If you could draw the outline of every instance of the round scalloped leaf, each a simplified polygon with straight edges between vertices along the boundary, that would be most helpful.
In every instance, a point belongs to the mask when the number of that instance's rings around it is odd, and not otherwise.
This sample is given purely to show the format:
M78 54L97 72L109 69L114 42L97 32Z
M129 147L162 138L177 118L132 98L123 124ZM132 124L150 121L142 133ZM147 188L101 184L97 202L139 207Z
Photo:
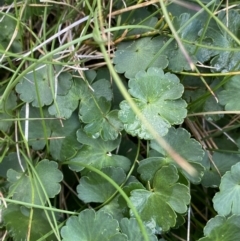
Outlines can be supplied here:
M190 138L191 137L190 133L186 130L182 128L175 129L174 127L170 128L168 134L164 138L169 145L180 155L193 165L197 172L197 175L193 176L189 175L185 170L181 169L181 171L187 179L194 183L200 183L201 179L204 174L204 168L202 162L204 156L204 152L199 142L194 139ZM154 159L154 162L144 160L140 162L140 166L139 171L142 175L146 172L146 165L148 165L151 170L155 172L157 169L153 170L153 168L159 167L168 163L173 163L175 166L176 164L174 161L160 145L154 140L152 140L150 145L152 149L153 149L160 153L162 158L158 158L158 160Z
M76 139L76 132L80 126L79 120L76 112L74 112L69 119L60 121L56 120L52 121L52 123L51 127L52 131L50 143L50 152L52 156L55 160L64 161L74 156L81 147Z
M79 81L73 81L70 89L68 92L63 94L62 92L58 94L54 103L48 109L48 110L50 114L60 118L67 118L67 120L71 116L73 111L78 107L80 96L80 88L81 86Z
M240 234L240 216L238 216L234 215L228 218L219 215L209 220L204 229L204 235L207 237L204 237L198 240L199 241L234 241L239 240Z
M89 135L96 137L101 136L105 140L113 140L117 138L120 132L123 128L122 124L118 118L118 111L116 110L111 111L111 101L113 97L113 94L110 83L107 79L101 79L91 85L95 92L91 93L88 89L88 95L84 94L79 106L79 117L83 123L85 123L84 131Z
M128 239L128 241L145 241L144 237L143 236L142 232L139 227L139 225L136 219L134 218L126 219L128 218L123 218L120 222L120 228L122 232L123 233L127 235ZM151 232L151 229L145 226L145 228L148 234L148 237L149 241L157 241L157 237Z
M219 72L230 72L234 70L238 70L240 66L239 60L240 58L240 52L238 51L220 51L219 54L214 57L211 61L212 70L212 71ZM222 22L224 26L227 26L228 30L238 38L240 37L239 35L240 21L240 15L238 11L239 10L234 10L232 9L228 11L228 14L226 14L226 11L221 11L218 15L218 19ZM238 47L238 43L227 33L225 29L220 26L215 30L217 34L213 39L216 47L220 47L223 49L227 49L234 48ZM206 37L211 36L213 31L211 30L206 33Z
M176 222L177 216L175 212L182 213L186 212L188 203L190 202L190 195L188 187L180 183L176 183L179 177L175 166L169 165L170 166L165 166L158 170L154 177L152 191L142 190L132 190L130 198L133 204L136 208L140 215L143 221L150 222L153 218L157 225L161 227L164 232L175 226Z
M164 69L167 67L168 63L167 57L165 55L161 55L155 59L155 56L159 49L159 46L162 46L164 44L165 38L161 36L153 38L148 37L129 42L123 42L118 45L113 61L115 65L115 70L119 73L125 73L125 78L133 78L139 71L144 70L150 67L158 67Z
M51 89L54 88L55 78L54 74L58 74L54 71L53 65L47 64L49 65L43 65L39 64L35 69L35 70L30 72L23 77L16 86L16 92L19 93L20 97L21 100L28 103L32 103L32 106L37 107L42 107L45 105L50 105L52 102L54 97L52 92L55 92ZM65 77L68 77L63 81L71 81L71 75L69 74L64 74ZM60 85L63 87L70 88L68 87L72 85L69 83L70 84ZM61 92L63 91L62 89Z
M179 72L183 70L183 69L187 70L191 70L190 63L189 65L189 60L184 55L176 40L173 40L162 53L167 55L169 60L169 64L168 68L175 72ZM198 39L198 32L201 30L202 26L200 21L195 18L183 29L178 33L179 37L187 41L194 42ZM177 30L189 20L190 16L191 15L187 13L183 13L178 17L173 19L173 24L175 29ZM198 60L195 54L196 50L196 46L182 42L183 45L185 49L190 57L192 62L196 63ZM206 56L207 60L209 58L208 54L205 52L209 50L205 50L199 47L198 51L198 55L202 57L202 56ZM202 62L206 61L206 59L201 59L201 63Z
M221 91L218 95L220 104L224 105L225 106L225 110L230 111L240 110L239 94L240 92L240 75L236 75L236 76L231 77L228 81L224 86L224 90Z
M78 130L77 133L77 140L84 145L73 159L71 159L72 162L88 164L93 166L99 169L101 169L104 167L110 166L121 167L124 171L128 171L130 166L130 160L124 156L116 155L112 154L111 152L117 148L120 144L120 138L117 139L112 141L105 141L100 138L94 139L91 137L87 136L85 132L82 131L84 130ZM80 164L78 165L73 163L69 165L71 169L76 171L80 171L84 169Z
M70 217L67 221L65 226L61 230L61 234L63 238L63 241L77 240L92 241L92 240L97 241L127 241L126 235L119 233L119 225L117 220L113 219L111 215L102 211L95 212L94 210L90 209L86 209L80 213L76 218L76 216Z
M78 196L83 202L88 203L93 202L102 203L108 200L116 191L115 187L104 178L98 174L91 171L87 173L87 176L83 176L80 180L80 184L77 187ZM121 185L124 181L126 177L125 173L122 168L116 167L108 167L101 169L101 171L108 176L113 180L119 185Z
M58 182L61 182L63 178L62 172L58 168L58 166L56 162L45 159L37 164L35 168L36 174L39 177L37 178L35 175L30 178L27 174L17 172L13 169L9 169L7 173L8 180L11 184L9 193L13 192L13 199L15 200L42 205L46 202L47 198L52 198L56 196L60 192L61 186ZM44 188L47 196L46 197L43 191L43 187ZM38 178L40 179L42 185L39 184Z
M239 162L231 167L231 171L226 172L226 174L222 177L221 182L219 187L220 191L216 193L213 199L214 208L218 213L219 215L223 215L225 216L233 214L238 215L240 214L240 208L239 204L240 196L240 177L239 172L240 174L240 162Z
M164 74L163 70L158 68L149 68L147 72L143 71L138 72L135 79L129 79L129 92L134 98L134 100L140 111L147 121L151 124L158 134L162 136L166 135L171 125L180 124L182 123L187 114L186 106L187 106L186 102L181 98L184 88L176 75L169 73ZM119 119L124 123L124 127L127 132L133 136L137 136L142 139L154 139L147 129L147 128L139 119L135 114L126 101L122 101L120 104Z
M100 135L102 139L106 141L111 140L116 140L120 132L123 128L123 125L118 118L118 110L113 110L109 112L104 116L101 116L100 114L100 119L96 121L90 123L85 126L84 127L84 131L88 134L94 136L98 136Z
M8 204L7 208L3 210L3 220L9 233L13 236L14 240L18 241L27 240L30 221L31 223L30 240L38 240L44 236L46 234L52 230L52 228L49 223L45 213L43 210L39 209L32 209L33 211L33 215L34 216L30 217L30 209L26 209L25 207L18 205L12 204ZM46 241L53 241L57 240L55 236L53 235L52 235L44 239ZM50 213L47 215L51 217Z

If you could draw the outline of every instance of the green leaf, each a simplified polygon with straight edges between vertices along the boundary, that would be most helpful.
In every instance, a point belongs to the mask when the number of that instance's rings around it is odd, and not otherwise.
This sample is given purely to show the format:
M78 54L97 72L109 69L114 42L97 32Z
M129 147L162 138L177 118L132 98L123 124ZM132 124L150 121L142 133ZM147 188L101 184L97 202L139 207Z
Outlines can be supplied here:
M89 98L81 101L79 112L79 116L81 120L85 123L90 123L94 121L98 120L102 118L109 112L111 107L111 103L104 98L95 99L91 97Z
M220 185L221 177L222 176L228 171L230 171L232 166L239 162L240 158L240 156L238 154L230 153L223 153L215 152L212 157L212 159L214 163L214 166L210 160L208 160L209 166L208 166L206 171L205 172L201 183L206 187L217 187ZM217 171L215 167L217 167L218 171Z
M239 94L240 92L240 75L236 75L236 76L231 77L228 81L224 86L224 90L221 91L218 96L220 104L224 105L225 106L225 110L230 111L240 110Z
M19 27L17 32L16 30L17 24L17 20L12 14L8 13L1 17L0 26L0 34L1 32L0 39L0 48L3 47L3 53L11 42L10 48L7 50L10 52L17 53L22 51L22 42L20 41L22 33L20 28ZM0 59L2 56L2 54L0 54ZM15 34L16 32L16 36Z
M120 222L120 221L124 216L121 208L118 203L118 196L115 197L115 198L106 204L98 211L102 211L110 214L112 217Z
M205 103L203 108L203 112L221 111L225 110L224 109L222 105L220 105L220 98L219 94L222 89L221 87L214 91L214 93L217 97L219 101L218 103L213 95L212 95L208 97ZM212 121L216 121L224 117L224 115L222 114L217 114L219 115L213 114L209 114L211 115L206 115L206 119ZM220 79L216 79L211 83L210 87L211 89L215 88L219 83L220 85ZM206 92L206 89L205 90Z
M28 144L35 150L41 150L45 147L47 140L51 135L51 123L54 123L53 120L47 119L46 120L42 119L39 109L31 106L30 104L28 107L28 111L29 115L28 118L34 118L34 120L29 120L28 123ZM20 115L21 118L26 118L26 105L24 105L21 110ZM43 117L46 118L53 118L48 113L46 108L42 108ZM23 133L25 133L26 121L21 121L21 125L22 127Z
M228 218L218 215L217 216L209 220L207 224L204 229L204 235L207 236L200 239L198 240L201 241L234 241L239 239L240 235L240 216L238 216L234 215Z
M0 108L2 111L5 110L12 111L17 105L17 97L15 93L16 92L11 91L7 99L6 100L2 100L0 107ZM0 90L1 95L3 94L5 90L5 86L3 87L1 87Z
M119 225L117 220L113 219L112 216L102 211L96 212L91 209L86 209L79 214L78 217L70 217L67 221L65 226L61 230L61 234L63 238L63 241L76 240L93 241L91 240L98 241L127 241L126 235L119 233Z
M120 138L117 139L112 141L104 141L100 138L96 139L94 139L86 135L87 134L82 131L84 130L78 130L77 133L77 139L80 143L84 144L83 149L82 147L75 158L71 159L71 161L79 163L83 163L85 164L92 165L97 168L101 169L104 167L110 166L121 167L126 173L129 169L130 165L130 160L124 156L116 155L112 154L111 152L117 148L119 146L120 142ZM80 171L84 169L81 165L72 164L71 163L70 168L76 171Z
M156 132L162 136L166 135L171 125L182 123L187 114L186 107L187 106L185 101L181 99L183 91L183 86L179 82L179 80L176 75L169 73L164 74L163 69L153 68L149 68L147 72L141 71L136 75L135 79L129 79L129 92L134 98L135 103L145 118L154 128ZM130 135L137 136L142 139L153 139L147 128L139 119L135 114L127 102L128 101L122 101L120 105L119 118L124 124L125 129Z
M151 13L147 8L138 8L133 11L129 12L124 12L120 15L119 15L121 19L121 23L123 24L127 23L129 25L134 25L145 26L154 28L156 26L158 19L155 17L150 17ZM139 28L132 28L128 30L127 34L123 32L125 31L124 30L120 31L117 31L118 37L119 37L124 34L126 34L126 36L129 36L141 34L148 32L149 32L149 29ZM122 8L123 6L119 7Z
M118 45L117 50L113 59L114 65L115 63L115 68L116 72L121 73L125 73L125 78L134 78L136 74L140 71L145 70L150 67L158 67L164 69L167 67L168 63L167 56L163 55L158 56L155 60L155 56L160 46L164 45L165 38L161 36L153 38L148 37L133 41L129 42L123 42Z
M10 153L6 156L5 156L0 164L0 176L6 178L7 176L7 172L9 169L13 169L17 171L18 172L22 171L21 166L20 166L18 158L17 153L13 152L11 153ZM26 164L24 159L23 159L21 155L20 156L21 164L25 170L26 167Z
M8 204L7 208L3 210L3 220L9 233L13 236L14 240L14 241L18 241L27 240L28 230L29 232L29 225L31 221L30 232L30 237L29 241L35 241L41 238L46 234L52 230L52 228L49 223L47 219L46 215L44 211L40 209L32 209L33 211L33 215L34 216L30 217L30 209L26 209L25 207L13 204ZM57 240L55 236L53 235L52 235L44 239L46 241L52 241Z
M45 105L49 105L52 103L53 99L53 94L51 89L51 85L53 88L54 80L54 70L52 65L45 65L39 64L35 69L24 76L19 82L16 86L16 92L21 96L19 96L21 100L28 103L32 103L32 106L37 107L42 107ZM39 96L39 101L38 98L38 94Z
M176 40L173 40L167 47L163 52L163 54L167 55L169 60L169 63L168 68L173 71L175 72L179 72L185 70L191 70L190 63L189 65L189 60L184 55ZM199 39L198 33L201 29L202 27L202 22L195 18L182 30L178 32L178 36L183 40L185 40L191 42L195 42ZM193 44L189 44L185 42L181 42L187 52L193 63L196 63L199 59L199 61L204 62L210 58L210 54L208 50L200 49L199 48L197 53L197 49L195 45ZM186 13L184 13L180 15L180 16L173 19L173 24L176 31L189 20L190 16L190 14Z
M132 190L130 198L140 215L143 221L148 222L154 219L157 225L161 227L164 232L175 226L177 216L175 212L182 213L186 212L187 208L187 204L189 204L190 200L190 195L188 187L180 183L176 183L179 177L178 176L176 167L172 165L168 165L170 166L165 166L158 170L154 177L152 191L142 190Z
M29 203L40 204L44 205L47 199L48 198L52 198L56 196L60 191L61 187L59 183L64 178L60 170L58 170L58 166L56 162L51 161L44 159L36 165L35 169L36 171L36 175L30 176L23 173L19 173L12 169L9 169L7 173L8 180L11 184L9 192L14 194L12 199ZM44 187L47 197L43 192ZM38 178L41 180L42 186L40 184Z
M151 157L141 161L139 165L138 171L143 179L143 180L147 181L151 180L157 170L162 166L171 163L177 166L183 174L189 180L194 183L200 183L201 179L204 174L204 168L201 162L202 162L204 156L204 152L201 147L200 143L198 143L195 139L189 138L191 137L190 133L185 130L186 129L180 128L176 129L172 127L170 128L168 133L164 138L169 145L180 155L184 158L195 168L197 172L197 176L192 176L188 174L185 170L181 169L175 162L161 146L154 140L151 140L150 147L160 153L160 157Z
M60 75L58 79L59 79L59 82L57 95L55 103L48 108L48 110L51 115L55 115L56 117L69 118L72 114L75 109L79 106L79 100L81 99L90 98L88 97L92 95L92 92L89 87L90 84L96 76L96 75L95 71L86 71L85 76L86 74L87 78L85 81L81 78L74 78L70 81L66 81L66 80L71 79L67 76L61 76L65 74L65 72ZM99 95L103 95L103 96L107 95L107 94L111 96L112 93L110 93L104 89L103 91L102 88L98 88L95 94L98 96ZM101 80L93 84L93 87L99 87L99 82L106 85L106 83L102 83ZM69 88L65 87L67 86L69 82L70 84ZM66 82L61 82L61 80L65 80L65 81ZM66 89L70 91L66 92Z
M78 196L83 202L88 203L93 202L102 203L108 200L116 191L115 187L104 178L102 177L98 174L91 171L87 173L87 176L83 176L80 180L80 184L77 187ZM108 176L119 185L121 185L124 181L126 177L126 175L123 170L122 168L116 167L108 167L101 169L101 171Z
M213 71L218 72L230 72L234 70L238 70L240 66L239 60L240 58L240 52L238 51L220 51L218 55L214 57L211 61L211 66L214 67ZM220 47L222 48L220 49L234 48L238 47L238 43L235 42L230 35L226 33L225 29L219 26L219 29L211 29L209 28L206 34L206 35L211 37L214 39L215 45L215 46ZM232 10L232 9L228 11L226 15L226 11L221 11L218 16L219 19L228 29L230 31L238 38L240 37L239 31L240 23L240 15L238 11L236 10ZM214 34L216 36L211 36Z
M45 146L49 138L50 140L50 152L53 158L57 160L63 161L73 156L81 146L79 144L76 139L76 130L80 127L80 123L76 112L70 118L66 120L62 120L54 119L48 112L46 108L42 108L43 117L52 119L42 119L39 109L29 106L29 118L35 118L35 120L29 120L28 127L28 142L34 150L42 150ZM22 118L25 118L26 106L23 106L20 114ZM25 121L21 123L22 125L23 131L25 131Z
M52 156L55 160L64 161L67 159L71 158L78 153L76 152L82 147L76 139L76 132L79 127L80 127L80 123L78 118L77 113L73 113L70 118L64 121L60 122L59 120L52 122L52 126L51 127L52 131L50 143L50 152Z
M113 95L111 88L110 82L105 79L101 79L91 85L94 91L87 96L84 92L79 108L79 117L85 125L84 130L87 134L95 137L101 136L105 140L113 140L117 138L120 132L123 128L122 124L118 118L118 111L116 110L111 111L111 102Z
M233 214L237 215L240 214L240 209L239 205L240 197L240 175L239 177L240 169L240 162L239 162L231 167L231 171L226 172L226 174L222 177L219 189L221 190L217 193L216 193L213 199L214 208L218 213L219 215L223 215L225 216Z
M81 86L77 80L71 82L71 89L66 93L63 92L66 88L65 89L60 86L58 95L57 95L55 103L48 108L48 110L50 114L60 118L70 118L70 117L75 109L77 109L79 103L80 95L80 88Z
M130 177L127 181L127 182L122 189L129 198L130 196L131 191L135 190L136 189L142 189L144 190L145 188L142 183L137 180L134 176L130 176ZM125 199L120 195L119 194L118 201L119 207L122 211L125 217L128 216L129 216L129 208Z
M94 136L98 136L100 135L102 139L106 141L110 140L114 140L116 139L123 128L123 125L118 118L118 110L114 110L107 113L103 116L101 114L97 117L101 117L99 119L92 122L84 126L84 131L88 134ZM101 103L101 101L98 102ZM92 111L94 110L92 109L91 109Z
M9 95L8 99L6 100L2 100L0 107L0 130L4 131L5 132L10 128L13 122L14 121L8 120L10 121L3 121L6 119L12 119L12 116L8 114L12 114L13 111L17 105L17 98L14 92L12 91ZM3 89L2 87L0 90L0 95L2 95L5 89L5 85ZM1 100L1 96L0 98Z
M122 233L126 234L128 238L128 241L145 241L145 240L141 231L139 227L139 225L136 219L134 218L126 219L128 218L123 218L120 223L120 228L122 232ZM153 234L151 233L151 229L145 226L145 228L148 234L149 241L157 241L157 237Z

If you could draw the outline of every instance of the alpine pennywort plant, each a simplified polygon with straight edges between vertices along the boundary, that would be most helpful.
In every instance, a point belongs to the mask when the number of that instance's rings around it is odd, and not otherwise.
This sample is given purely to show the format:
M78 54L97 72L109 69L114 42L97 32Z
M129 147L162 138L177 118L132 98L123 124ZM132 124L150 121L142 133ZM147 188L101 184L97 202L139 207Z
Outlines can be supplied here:
M26 241L47 240L143 241L172 240L227 241L240 239L239 183L240 161L239 115L240 77L239 35L240 21L239 7L231 2L197 0L193 1L120 1L80 1L24 3L16 1L9 6L9 1L1 2L0 31L0 77L0 129L1 133L0 152L0 194L1 235L3 240Z

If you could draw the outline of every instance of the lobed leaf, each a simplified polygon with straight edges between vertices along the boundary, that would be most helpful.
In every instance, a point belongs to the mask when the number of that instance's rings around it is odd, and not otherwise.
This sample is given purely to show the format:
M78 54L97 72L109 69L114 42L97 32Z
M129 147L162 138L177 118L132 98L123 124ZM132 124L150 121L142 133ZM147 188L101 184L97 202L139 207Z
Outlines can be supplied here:
M88 203L93 202L102 203L108 200L116 191L112 184L98 174L92 171L88 172L86 176L84 176L80 179L80 183L77 187L78 196L83 202ZM106 167L101 169L102 172L108 176L119 185L121 185L124 181L126 177L126 175L123 169L118 167Z
M65 226L61 230L61 234L63 238L63 241L75 240L79 240L92 241L90 240L99 241L127 241L127 237L119 232L119 225L117 220L113 219L111 215L102 211L95 212L94 210L90 209L86 209L80 213L77 217L73 216L68 219Z
M222 241L234 241L239 239L240 233L240 216L238 215L234 215L227 218L223 216L217 215L217 216L209 220L207 224L204 228L204 233L205 237L199 239L198 241L217 241L215 240Z
M123 218L120 223L120 228L122 232L123 233L127 235L128 239L128 241L137 241L135 240L141 241L145 241L145 240L141 231L139 227L139 225L136 219L134 218L126 219L128 218ZM157 241L157 237L152 233L151 232L150 228L149 228L145 226L145 228L147 232L149 241Z
M33 215L31 218L30 214L30 210L25 207L18 205L12 204L8 204L7 208L3 210L3 219L5 224L8 231L16 241L27 240L31 241L35 241L41 238L46 234L52 230L52 228L49 223L46 216L45 212L42 210L33 208ZM44 239L47 241L53 241L57 240L55 236L54 235L50 235ZM28 239L28 233L30 230L30 239ZM31 229L29 229L29 225L31 222Z
M219 215L223 215L225 216L233 214L235 215L239 215L240 213L239 201L240 199L240 178L239 174L240 170L240 162L238 162L238 163L232 166L230 171L227 171L225 175L222 177L221 182L219 187L220 191L213 196L213 202L214 208L218 213Z
M233 110L240 110L239 94L240 92L240 75L236 75L236 76L231 77L228 81L224 86L224 90L221 91L218 96L220 104L224 105L225 106L225 110L229 111Z
M119 120L117 115L118 111L116 110L111 111L111 102L113 95L109 81L104 79L100 79L92 85L94 92L88 95L84 94L79 107L79 118L85 123L84 130L87 134L95 137L101 136L102 139L107 141L116 139L123 128L122 124Z
M181 124L186 116L187 113L186 108L186 102L181 99L183 91L183 86L179 82L179 80L176 75L168 73L164 74L163 69L153 68L149 68L147 72L141 71L136 75L135 79L129 79L129 93L133 96L135 104L136 104L142 114L159 135L163 136L167 134L169 128L175 124ZM119 118L124 124L124 128L130 135L137 136L142 139L153 139L152 135L149 132L146 125L140 121L126 101L122 101L120 104Z
M221 71L222 72L228 72L239 69L240 65L239 61L240 57L240 55L239 51L220 51L219 54L214 57L211 61L211 65L213 68L214 66L213 71L217 72ZM212 37L214 41L216 46L227 49L228 48L234 48L238 47L238 43L235 42L232 38L222 27L218 26L218 29L213 29L209 28L206 34L208 36ZM227 26L228 30L232 32L235 36L239 38L240 16L239 12L236 10L232 9L226 12L227 11L221 11L218 15L219 20L225 25L223 26Z
M117 139L112 141L105 141L100 138L94 139L88 136L81 129L77 131L77 140L84 145L78 153L73 159L71 159L72 162L76 162L75 164L70 164L71 169L76 171L80 171L84 169L81 165L78 165L76 163L83 163L85 164L92 165L97 168L101 169L108 166L121 167L124 171L128 171L130 166L130 161L127 157L113 154L111 152L117 148L119 146L120 142L120 138Z
M63 178L62 171L58 170L58 166L56 162L45 159L37 164L35 168L37 174L30 177L30 176L23 173L18 172L10 168L7 173L8 181L11 183L9 191L13 195L13 199L16 200L40 205L44 205L47 199L48 198L52 198L56 196L60 191L61 187L59 183ZM46 197L43 191L43 187L45 191ZM40 185L39 180L41 181L42 185Z
M50 143L50 152L52 156L55 160L64 161L71 158L76 155L81 146L77 140L76 139L76 132L80 126L79 120L77 114L78 113L73 113L70 118L64 121L64 119L61 123L59 120L55 120L52 124L51 127L52 131Z
M35 69L24 76L19 82L16 86L16 92L18 93L21 100L28 103L32 103L32 106L37 107L42 107L46 105L50 105L52 103L53 99L53 94L51 88L52 87L53 89L54 83L54 70L52 65L45 65L39 64Z
M180 170L187 179L194 183L200 183L201 179L204 174L204 168L201 163L203 159L204 153L202 149L200 144L194 139L190 138L190 133L185 130L186 129L180 128L176 129L172 127L170 128L168 133L164 138L167 143L180 155L188 161L195 168L197 172L197 176L191 176L184 170L180 168ZM163 165L167 165L171 163L179 168L179 167L176 163L160 145L155 140L151 140L150 147L155 150L160 154L158 157L150 157L146 159L141 161L139 165L138 171L143 179L143 180L148 181L152 180L154 175Z
M155 219L156 224L161 227L164 232L175 226L177 217L176 212L180 213L184 213L187 209L187 205L190 201L190 197L189 188L183 184L177 183L178 177L176 166L170 165L168 166L164 166L159 170L157 172L154 177L152 191L142 190L132 190L130 198L140 215L143 221L148 222Z
M168 63L167 57L164 55L156 56L157 51L159 50L159 46L161 46L164 44L165 38L161 36L153 38L148 37L133 41L129 42L123 42L118 45L117 50L113 59L114 65L115 63L115 68L116 72L121 73L125 73L125 78L134 78L136 74L140 71L145 70L150 67L156 67L164 69L167 67Z

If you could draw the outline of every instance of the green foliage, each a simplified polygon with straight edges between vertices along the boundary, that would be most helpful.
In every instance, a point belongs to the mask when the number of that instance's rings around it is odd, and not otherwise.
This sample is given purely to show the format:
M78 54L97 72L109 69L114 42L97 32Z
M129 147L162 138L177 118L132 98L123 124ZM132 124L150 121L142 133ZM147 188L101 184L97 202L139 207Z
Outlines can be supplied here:
M141 229L140 231L139 226L136 220L137 219L132 218L128 219L127 218L123 218L120 223L120 228L123 233L127 235L129 241L132 241L137 240L142 241L144 240L142 236ZM147 228L148 235L149 237L149 241L157 241L157 239L155 235L151 233L151 232L150 228Z
M235 153L228 154L215 152L212 157L213 161L214 161L214 165L207 160L207 166L205 165L206 170L203 177L202 182L203 185L207 187L214 187L219 186L219 185L221 181L221 176L222 176L228 171L230 171L231 167L237 163L238 163L240 159L239 154L233 154Z
M221 104L225 106L225 110L229 110L227 111L234 110L240 110L240 105L238 99L239 98L238 94L240 90L239 83L240 83L239 79L239 75L236 75L228 80L228 81L224 86L224 90L222 90L219 94L219 100Z
M86 209L79 214L78 217L72 217L67 221L66 225L62 228L61 232L63 240L77 240L77 239L89 241L92 240L101 241L99 240L122 241L132 241L136 239L140 241L145 239L142 238L142 234L137 223L136 219L132 218L131 219L123 218L119 224L117 220L113 219L111 215L105 212L101 211L96 212L90 209ZM156 236L152 234L150 228L145 227L147 231L147 235L150 241L157 241Z
M0 36L0 50L4 50L3 51L8 47L10 47L10 51L14 53L18 53L18 52L22 51L22 46L21 39L20 34L21 36L21 32L17 32L16 36L15 36L14 40L10 46L9 43L12 37L12 33L17 30L17 21L14 15L9 14L11 15L1 15L0 28L1 35ZM2 57L2 54L0 54L0 57Z
M9 192L13 194L13 200L23 201L27 203L42 204L46 202L48 198L52 198L56 196L60 191L60 186L59 182L62 181L63 177L62 173L57 168L57 163L55 162L44 159L36 165L35 169L36 173L27 175L23 173L18 172L10 168L7 173L7 177L10 184Z
M234 165L231 167L231 171L226 172L226 174L222 176L220 187L219 186L220 191L214 196L213 201L214 205L214 209L218 212L219 215L223 215L227 216L231 214L240 214L239 202L240 196L239 184L240 182L239 172L240 168L240 164L238 161L238 163Z
M170 127L168 134L164 138L174 149L178 153L194 166L197 172L198 173L194 176L189 175L184 169L180 169L187 179L194 183L199 183L204 173L204 168L201 163L204 153L199 142L191 138L190 139L190 134L185 129L181 128L175 129ZM171 163L175 164L174 160L170 157L166 151L160 146L158 144L155 140L152 140L150 144L151 148L155 150L161 154L159 158L151 158L151 157L147 159L142 161L139 166L139 171L142 175L146 174L151 175L162 166ZM144 177L146 181L151 179ZM147 173L145 168L149 168L148 169Z
M149 68L147 72L141 71L137 74L135 78L129 80L129 92L134 99L133 99L141 112L146 119L154 128L158 134L162 136L166 135L171 125L177 124L181 124L186 116L186 103L181 97L183 90L183 86L179 83L179 79L175 75L168 73L164 74L163 70L156 68ZM129 105L127 101L122 101L120 104L119 118L124 124L125 130L132 135L144 139L152 139L151 135L148 131L147 126L138 118ZM170 108L172 112L168 112Z
M115 190L115 188L106 180L93 172L88 172L87 176L83 176L80 180L80 184L77 186L77 190L79 198L85 202L88 203L95 202L102 203L106 201L114 194ZM122 184L126 177L125 173L124 173L123 169L115 167L107 167L102 169L103 170L101 171L113 179L118 185Z
M204 229L204 235L207 236L198 240L201 241L216 241L214 240L223 241L227 241L238 240L240 233L240 227L239 225L240 217L236 215L230 216L232 217L227 218L223 216L217 215L217 216L210 220L207 224Z
M111 215L101 211L96 213L94 210L86 209L80 213L78 217L72 217L67 221L66 226L63 227L61 233L64 241L73 240L84 240L88 241L93 240L100 241L104 240L108 241L115 241L113 240L122 241L126 241L127 239L126 235L119 233L119 225L117 221L113 219Z
M182 214L187 211L187 205L190 201L190 196L188 187L184 185L177 182L179 177L177 173L177 169L172 165L167 166L163 166L154 176L153 182L152 191L142 190L133 190L131 193L131 200L136 207L139 212L141 217L144 221L148 222L153 219L159 227L160 226L163 231L167 231L171 227L175 226L177 216L175 212L181 213Z
M58 81L55 76L59 74L54 71L54 65L41 65L36 66L35 70L28 73L24 78L20 80L16 87L16 90L19 94L21 100L28 103L32 103L32 106L37 107L42 107L45 105L50 105L53 101L55 92L53 90L55 86ZM63 77L59 79L59 84L61 87L61 82L63 82L63 86L60 89L60 93L62 94L69 89L72 83L67 83L67 81L70 81L71 75L67 74L64 74L64 79ZM62 93L62 88L64 88L64 92Z
M20 241L21 240L26 240L29 236L30 238L28 240L32 241L40 239L42 236L51 231L51 227L47 219L46 214L44 211L37 209L29 209L25 207L13 204L9 204L7 209L4 210L3 215L3 219L6 224L7 229L9 230L11 235L13 236L14 240ZM52 241L57 239L52 235L45 239L47 241ZM31 225L31 229L29 229L30 220L32 220ZM30 216L32 211L32 217Z
M153 62L156 56L156 54L160 46L164 44L165 38L159 36L152 39L149 37L137 40L130 43L127 42L119 44L118 48L115 54L114 60L115 68L118 73L125 73L125 78L134 78L137 73L142 70L146 70L150 66L164 69L168 66L168 61L166 55L161 55Z
M29 4L19 1L1 1L0 32L0 229L0 236L6 232L5 240L10 241L78 240L143 241L211 240L234 241L239 239L240 161L239 115L240 25L239 6L233 1L228 1L229 9L223 1L176 1L170 4L165 1L141 3L137 1L76 1L74 7L71 3L57 4L53 1L50 5L37 0ZM189 165L194 168L195 174L189 170Z
M239 58L240 56L239 51L221 51L218 55L211 60L211 64L214 68L215 71L220 71L225 72L229 71L236 70L240 67L239 62ZM239 37L240 15L238 11L232 10L233 11L229 11L229 15L227 15L224 11L219 13L218 18L223 24L228 26L228 30L232 32L238 39ZM229 34L226 34L226 30L221 26L219 26L219 27L216 38L217 38L217 45L218 45L225 48L233 48L239 45ZM211 36L211 33L208 35ZM212 39L215 40L215 38Z

